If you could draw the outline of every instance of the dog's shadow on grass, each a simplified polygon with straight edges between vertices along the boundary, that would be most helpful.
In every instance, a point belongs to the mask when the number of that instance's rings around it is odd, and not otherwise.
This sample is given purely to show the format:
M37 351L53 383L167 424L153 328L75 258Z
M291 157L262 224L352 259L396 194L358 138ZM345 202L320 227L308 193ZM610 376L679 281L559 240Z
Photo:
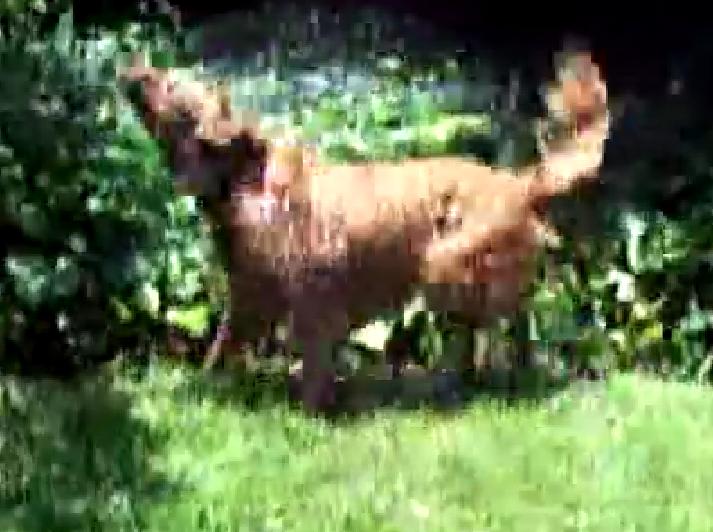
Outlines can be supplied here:
M142 529L142 509L175 493L178 487L153 468L150 463L152 452L160 450L160 438L145 422L132 413L133 402L128 394L114 387L110 379L98 376L86 377L69 382L2 376L0 382L0 529L27 532L74 532L82 530Z
M431 371L421 371L394 379L382 379L365 376L343 381L337 390L338 404L333 417L348 418L373 413L380 409L394 409L404 411L423 409L445 413L456 413L467 408L474 403L496 401L505 406L511 406L524 402L538 402L553 396L567 387L570 381L564 378L556 379L549 375L545 369L497 369L460 373L453 370Z
M371 415L381 410L411 411L421 409L444 412L457 412L478 401L497 401L507 405L545 400L566 389L576 379L564 376L555 377L544 368L480 371L476 374L451 371L424 371L395 378L382 378L371 375L359 375L341 379L336 384L336 406L326 414L328 419L347 420ZM253 411L287 405L296 410L300 409L300 379L283 371L247 370L219 370L210 374L198 376L176 392L181 397L208 396L218 404Z

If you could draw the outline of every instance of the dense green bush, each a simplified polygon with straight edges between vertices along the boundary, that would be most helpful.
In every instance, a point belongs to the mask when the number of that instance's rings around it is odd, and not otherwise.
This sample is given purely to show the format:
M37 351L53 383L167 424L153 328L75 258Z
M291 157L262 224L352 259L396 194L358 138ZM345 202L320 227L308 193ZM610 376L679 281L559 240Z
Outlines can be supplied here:
M170 180L159 149L118 97L115 82L116 53L141 46L140 27L129 27L121 34L97 34L93 39L79 39L73 27L71 13L66 12L47 33L5 31L0 39L0 64L2 68L0 127L0 254L3 263L0 278L0 359L4 366L28 371L45 370L64 373L115 356L120 348L128 348L155 333L171 306L203 298L210 250L196 210L188 200L174 200ZM16 14L17 27L38 28L43 21L42 14L20 9Z

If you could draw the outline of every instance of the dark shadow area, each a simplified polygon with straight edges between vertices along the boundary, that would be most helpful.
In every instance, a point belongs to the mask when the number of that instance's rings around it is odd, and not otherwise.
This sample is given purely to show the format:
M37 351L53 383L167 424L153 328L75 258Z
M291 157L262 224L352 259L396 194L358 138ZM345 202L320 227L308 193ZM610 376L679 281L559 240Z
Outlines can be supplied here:
M179 487L154 470L149 462L151 454L160 450L161 438L146 423L131 414L132 403L128 395L116 389L108 379L100 377L83 379L72 383L4 377L0 380L0 475L2 479L0 498L0 529L27 532L75 532L83 530L140 530L144 528L142 512L147 506L168 499Z
M369 416L381 410L413 411L420 409L441 412L458 412L480 401L497 401L506 407L545 400L570 387L595 389L605 384L603 380L593 381L587 378L566 374L557 375L545 368L516 369L494 368L462 373L450 370L412 372L392 379L366 373L340 378L336 384L337 405L325 417L334 421L355 419L364 415ZM300 394L301 378L286 371L263 369L254 370L215 370L209 374L197 374L173 393L178 401L192 402L201 397L209 397L218 404L255 412L285 404L296 410L301 409Z

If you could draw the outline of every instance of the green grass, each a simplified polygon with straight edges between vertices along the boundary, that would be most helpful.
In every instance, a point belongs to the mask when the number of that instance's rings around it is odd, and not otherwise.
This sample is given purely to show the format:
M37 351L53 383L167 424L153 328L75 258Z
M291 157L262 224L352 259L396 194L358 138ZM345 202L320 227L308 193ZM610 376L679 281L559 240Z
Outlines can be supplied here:
M658 382L631 376L615 376L603 393L565 392L537 403L509 405L483 400L458 413L380 411L373 417L333 424L307 418L278 402L248 408L217 383L204 383L184 370L162 368L140 377L87 378L73 386L2 378L0 450L0 531L144 530L166 532L246 530L335 531L459 531L464 530L543 531L578 530L623 531L710 531L713 509L713 391L707 388Z

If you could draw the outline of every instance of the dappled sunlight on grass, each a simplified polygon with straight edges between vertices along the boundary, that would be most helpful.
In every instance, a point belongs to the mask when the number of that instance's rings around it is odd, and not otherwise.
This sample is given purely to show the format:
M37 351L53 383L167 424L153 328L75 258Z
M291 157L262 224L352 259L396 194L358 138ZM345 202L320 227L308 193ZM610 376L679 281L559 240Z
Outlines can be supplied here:
M571 388L541 401L480 400L458 413L381 410L370 416L337 423L309 418L274 398L246 409L239 401L224 401L225 387L180 369L160 367L140 377L123 375L105 383L72 387L43 383L16 383L17 390L28 398L26 415L3 399L3 469L5 473L2 530L82 530L90 528L160 530L448 530L471 529L506 530L705 530L713 479L709 465L713 459L713 392L707 388L655 382L632 376L616 376L604 387L583 390Z
M151 456L160 450L160 436L149 429L148 425L132 414L133 398L113 387L111 382L101 378L91 378L72 384L60 384L49 380L33 381L3 377L0 381L0 529L8 531L69 531L119 528L124 529L141 528L141 508L170 495L175 487L151 465Z

